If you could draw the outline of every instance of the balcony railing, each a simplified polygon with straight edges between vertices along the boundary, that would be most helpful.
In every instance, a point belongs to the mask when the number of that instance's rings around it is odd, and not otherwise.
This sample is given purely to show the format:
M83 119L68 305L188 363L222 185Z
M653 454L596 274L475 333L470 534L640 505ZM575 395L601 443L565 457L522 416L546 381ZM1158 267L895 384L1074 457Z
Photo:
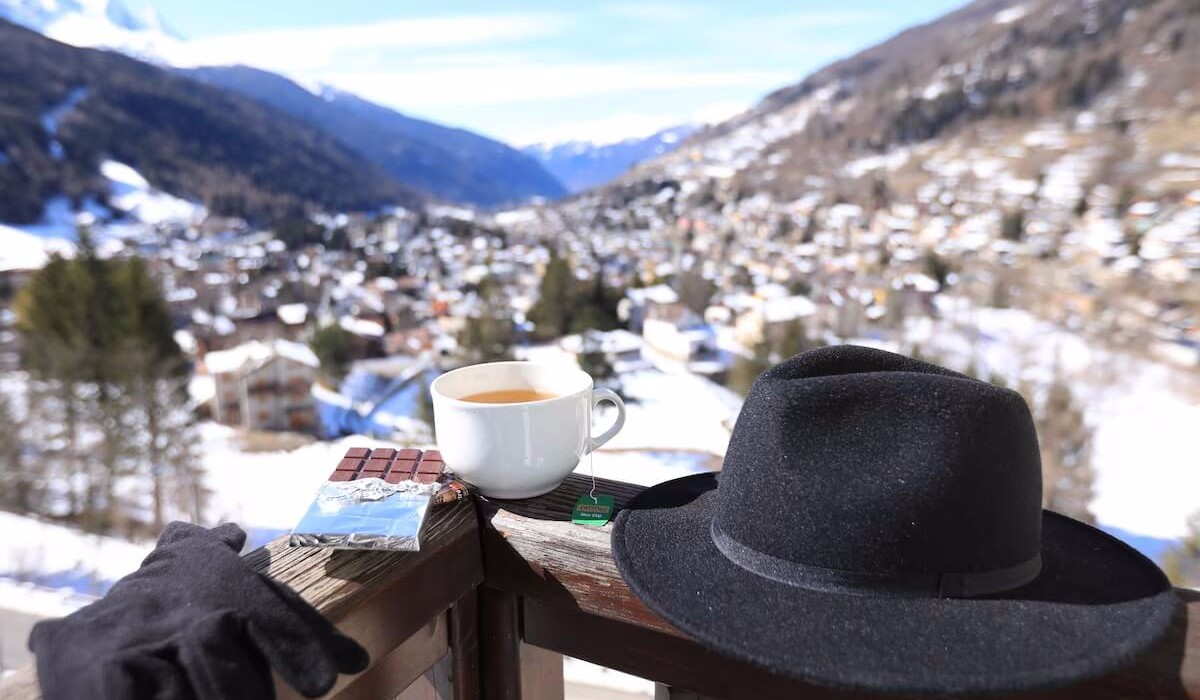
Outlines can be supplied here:
M663 683L662 697L847 699L885 697L827 689L779 677L704 649L646 608L628 589L616 571L610 552L610 527L592 528L570 524L570 508L591 482L572 476L562 488L544 497L521 502L460 504L433 512L420 552L413 554L293 549L280 539L245 556L252 565L291 586L369 650L373 665L359 676L341 678L329 698L364 699L421 698L563 698L562 653ZM1180 589L1181 611L1166 638L1129 668L1089 682L1051 692L1012 696L1032 700L1159 698L1165 700L1200 700L1200 594ZM27 700L39 697L33 672L25 670L0 684L0 697ZM640 489L628 484L601 481L600 491L616 494L618 507ZM289 688L278 685L279 698L298 698Z

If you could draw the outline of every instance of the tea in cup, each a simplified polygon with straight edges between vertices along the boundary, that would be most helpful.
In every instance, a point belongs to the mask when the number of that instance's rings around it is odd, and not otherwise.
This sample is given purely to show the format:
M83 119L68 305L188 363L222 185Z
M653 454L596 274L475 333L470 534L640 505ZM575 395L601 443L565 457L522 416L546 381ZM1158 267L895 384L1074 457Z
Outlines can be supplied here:
M443 374L431 384L437 442L447 467L486 496L503 499L518 499L541 495L555 489L584 457L611 439L623 426L626 410L620 397L609 389L596 389L590 375L574 367L516 361L471 365ZM593 407L606 400L618 407L615 423L598 437L590 434Z

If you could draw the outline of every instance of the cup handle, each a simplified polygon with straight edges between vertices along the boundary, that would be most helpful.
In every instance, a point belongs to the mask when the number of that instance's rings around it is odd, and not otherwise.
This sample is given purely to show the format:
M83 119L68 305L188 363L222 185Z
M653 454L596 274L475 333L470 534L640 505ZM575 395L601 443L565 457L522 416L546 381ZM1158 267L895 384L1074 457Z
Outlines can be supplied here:
M618 413L614 424L607 430L599 436L589 438L589 446L587 452L590 453L598 449L606 443L620 431L625 421L625 406L619 395L607 388L593 389L591 401L593 410L600 402L607 401L617 406Z

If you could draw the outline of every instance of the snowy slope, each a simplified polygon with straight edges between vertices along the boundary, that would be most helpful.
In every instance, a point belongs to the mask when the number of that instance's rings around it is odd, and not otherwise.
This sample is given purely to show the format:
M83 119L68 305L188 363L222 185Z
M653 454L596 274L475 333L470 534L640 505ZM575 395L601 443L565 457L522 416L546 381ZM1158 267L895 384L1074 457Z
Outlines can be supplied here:
M922 351L959 370L973 363L983 376L1000 375L1012 386L1045 387L1057 372L1068 380L1094 432L1092 462L1096 475L1092 511L1101 525L1145 537L1176 539L1185 535L1189 516L1200 511L1200 462L1195 449L1194 429L1200 425L1200 381L1192 374L1165 364L1099 348L1078 335L1064 331L1021 310L974 308L951 298L940 298L939 305L943 318L913 320L906 329L907 343L919 345Z
M31 582L50 587L69 587L83 594L101 594L113 582L136 569L153 546L152 542L134 543L115 537L85 534L73 528L11 513L0 512L0 531L5 535L0 540L0 579Z
M62 238L54 237L42 237L28 231L27 227L17 228L0 223L0 239L3 243L0 247L0 272L19 270L36 270L44 266L52 254L57 253L67 258L74 254L74 245Z
M164 24L156 11L150 6L141 14L134 13L120 0L0 0L0 17L39 32L52 39L76 46L114 49L145 60L170 63L169 57L179 54L183 40Z

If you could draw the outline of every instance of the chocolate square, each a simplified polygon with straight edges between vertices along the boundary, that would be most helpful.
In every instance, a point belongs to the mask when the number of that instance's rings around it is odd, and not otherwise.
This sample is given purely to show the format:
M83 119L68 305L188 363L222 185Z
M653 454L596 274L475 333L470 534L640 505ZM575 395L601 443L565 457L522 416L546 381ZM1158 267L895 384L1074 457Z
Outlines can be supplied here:
M416 483L427 484L436 482L438 478L438 475L433 473L418 473L412 478Z
M345 454L345 458L362 459L367 458L371 451L367 448L355 447L357 448L349 448Z
M388 483L395 484L410 480L412 478L410 474L406 472L396 472L394 471L387 474L383 479Z
M393 464L390 471L396 473L412 474L415 470L416 464L415 460L397 459Z
M443 459L440 450L429 450L424 453L424 459L432 461L443 461Z
M363 468L364 470L375 471L386 471L391 463L391 459L382 459L374 457L368 460Z
M421 451L417 449L407 448L398 451L396 457L398 459L411 460L415 460L419 458L421 454Z
M427 474L440 474L444 468L444 463L439 460L432 460L426 455L417 466L417 472Z
M371 458L374 459L379 458L390 459L394 457L396 452L393 448L377 448L372 451Z
M344 458L337 465L336 469L340 471L355 471L362 465L363 461L362 459L352 458Z
M345 471L334 471L329 478L328 481L334 482L338 482L354 480L355 476L355 472Z

